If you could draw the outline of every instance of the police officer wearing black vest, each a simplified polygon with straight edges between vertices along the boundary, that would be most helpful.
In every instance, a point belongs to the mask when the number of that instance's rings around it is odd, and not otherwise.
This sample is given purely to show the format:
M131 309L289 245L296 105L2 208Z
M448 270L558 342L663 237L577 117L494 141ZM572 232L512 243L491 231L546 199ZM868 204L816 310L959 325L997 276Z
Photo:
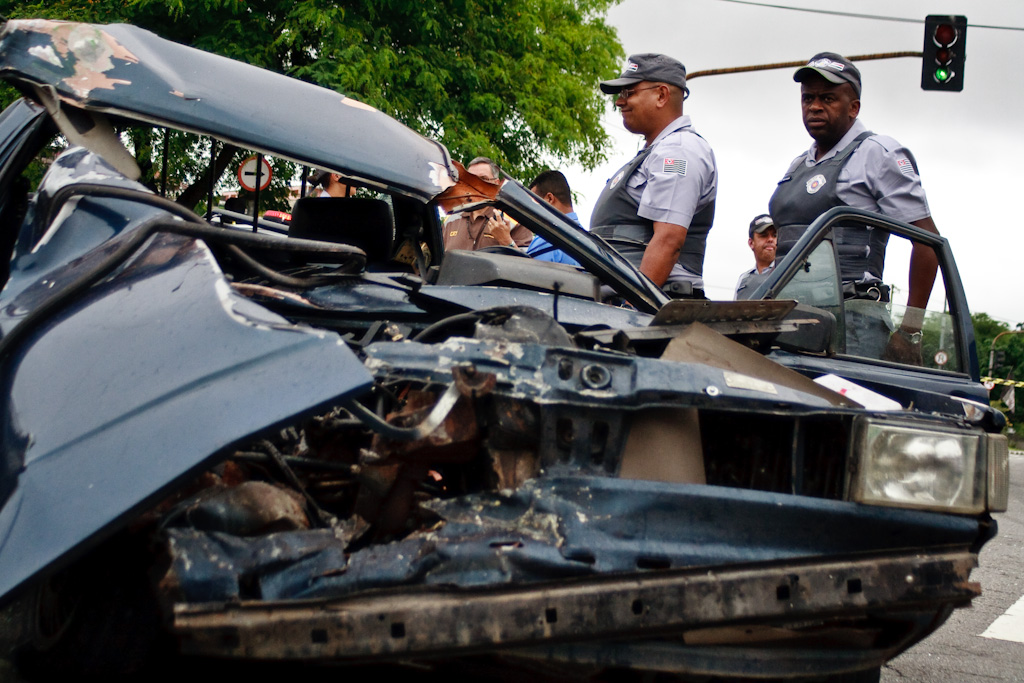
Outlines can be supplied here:
M673 295L703 297L702 271L707 234L712 226L717 188L717 169L711 146L693 130L689 117L682 114L683 102L688 94L685 66L677 60L661 54L646 53L629 56L620 78L601 82L602 91L615 97L627 130L644 136L646 144L642 150L610 179L599 197L592 213L591 230L604 238L655 283Z
M737 300L749 299L751 294L756 290L759 285L766 281L776 266L777 230L770 216L762 213L751 221L748 231L748 245L752 251L755 258L755 267L741 274L736 285L734 297Z
M801 83L801 106L804 126L815 142L793 161L770 200L769 211L778 229L777 258L781 259L811 222L833 206L849 206L874 212L911 224L937 234L913 155L893 138L872 133L857 119L860 110L861 76L856 66L840 54L826 52L817 54L794 74L794 81ZM889 292L881 280L888 234L861 225L836 229L835 236L846 297L853 299L872 299L885 303ZM932 249L915 244L911 258L909 284L908 310L900 327L889 340L889 330L879 339L853 353L902 361L913 358L920 340L921 321L936 276L937 260Z

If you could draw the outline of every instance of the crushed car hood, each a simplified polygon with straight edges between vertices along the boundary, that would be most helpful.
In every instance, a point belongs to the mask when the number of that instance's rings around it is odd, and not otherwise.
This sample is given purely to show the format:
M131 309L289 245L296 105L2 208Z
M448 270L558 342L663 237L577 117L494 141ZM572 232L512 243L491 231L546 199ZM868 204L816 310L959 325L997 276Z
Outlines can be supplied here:
M63 103L92 111L123 115L161 125L167 124L230 141L244 147L381 182L389 188L429 200L452 184L458 173L443 146L420 135L380 111L337 92L159 38L152 33L129 25L102 26L41 20L8 21L0 37L0 74L26 88L49 90Z

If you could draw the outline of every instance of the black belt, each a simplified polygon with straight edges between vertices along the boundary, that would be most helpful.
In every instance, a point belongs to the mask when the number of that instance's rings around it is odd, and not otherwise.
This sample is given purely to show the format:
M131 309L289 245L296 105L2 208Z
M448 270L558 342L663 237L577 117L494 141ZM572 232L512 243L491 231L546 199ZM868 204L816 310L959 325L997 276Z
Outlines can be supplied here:
M843 287L844 299L849 299L868 300L886 303L890 302L890 287L881 283L866 283L844 282Z

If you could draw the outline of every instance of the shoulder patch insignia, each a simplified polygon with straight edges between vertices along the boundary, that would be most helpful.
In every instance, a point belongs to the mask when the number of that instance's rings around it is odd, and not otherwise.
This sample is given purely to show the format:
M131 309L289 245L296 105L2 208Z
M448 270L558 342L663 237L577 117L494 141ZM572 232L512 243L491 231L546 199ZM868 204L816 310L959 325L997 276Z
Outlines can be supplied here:
M686 160L666 158L663 161L663 172L668 173L674 173L682 176L686 175L687 164Z
M813 194L820 190L827 182L823 174L818 174L810 178L806 183L806 190L808 194Z
M901 173L905 175L915 175L915 170L910 160L904 157L897 157L897 163L898 167Z

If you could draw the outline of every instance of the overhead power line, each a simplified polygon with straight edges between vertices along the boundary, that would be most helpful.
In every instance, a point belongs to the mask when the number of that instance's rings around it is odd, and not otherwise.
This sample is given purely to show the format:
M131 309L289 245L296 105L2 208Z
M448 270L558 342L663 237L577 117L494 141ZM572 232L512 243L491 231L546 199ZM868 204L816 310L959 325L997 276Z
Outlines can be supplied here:
M772 3L758 2L751 0L718 0L722 2L768 8L819 14L874 20L907 23L923 24L925 20L899 17L895 17L821 9L796 7ZM1024 31L1024 27L1019 27L992 25L969 23L968 27L999 30Z

